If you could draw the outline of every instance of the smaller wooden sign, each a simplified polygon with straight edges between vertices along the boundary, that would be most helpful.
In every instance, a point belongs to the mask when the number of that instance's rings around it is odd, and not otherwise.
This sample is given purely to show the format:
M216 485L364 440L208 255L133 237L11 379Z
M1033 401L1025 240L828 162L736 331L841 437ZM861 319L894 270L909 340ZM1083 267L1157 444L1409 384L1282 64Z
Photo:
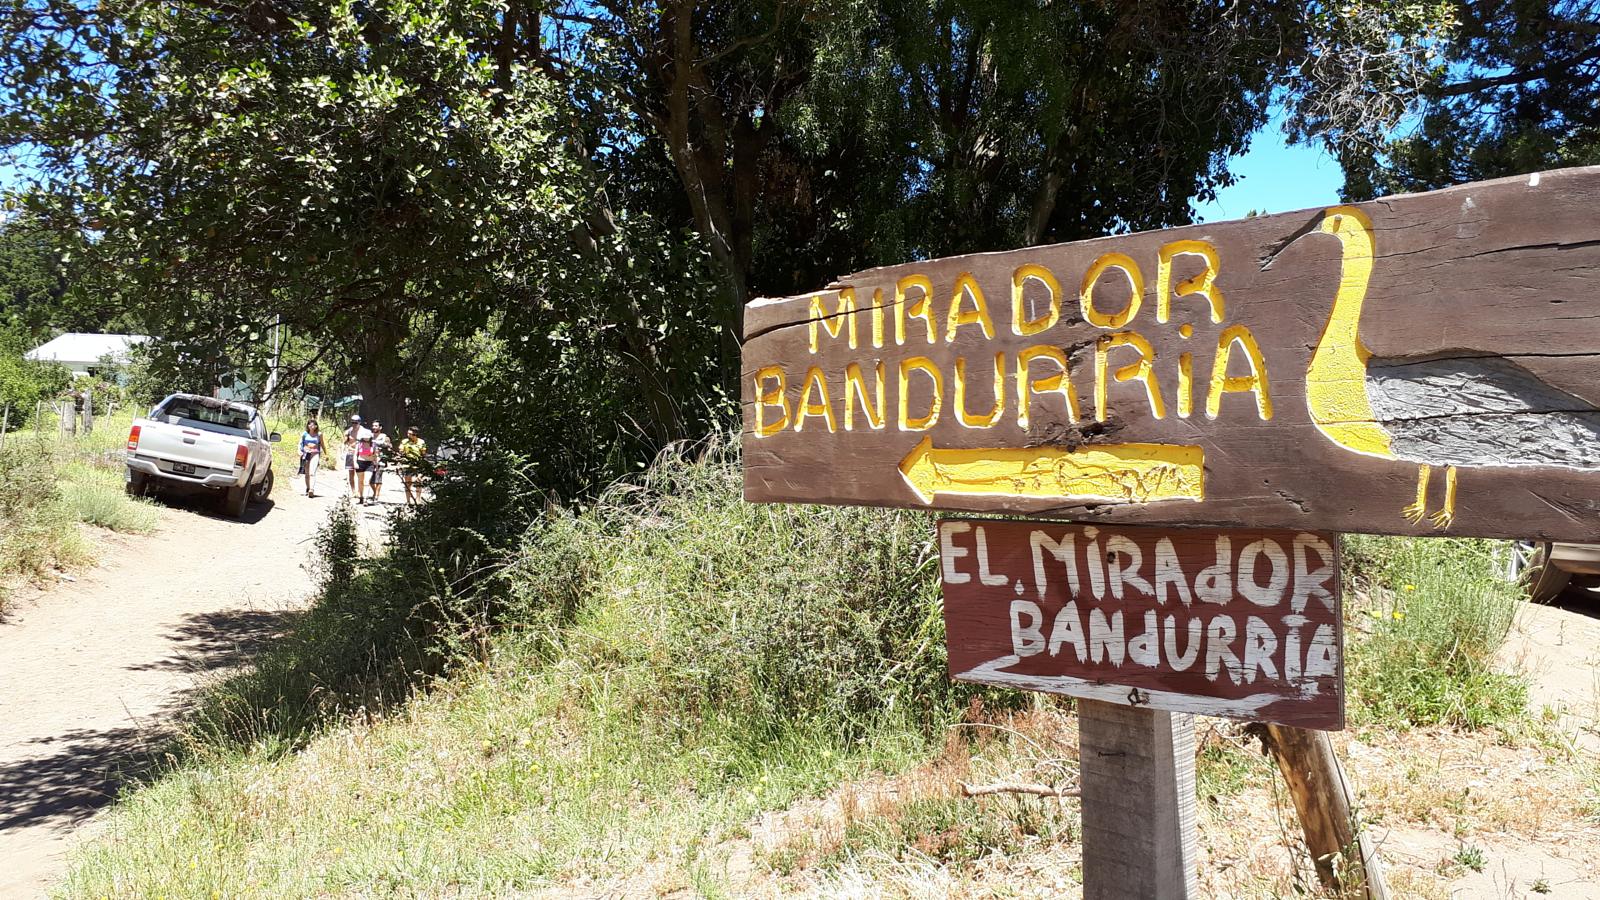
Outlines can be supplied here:
M1330 730L1343 728L1343 671L1338 544L1336 537L1312 532L1252 529L1188 530L949 518L938 525L950 673L957 680L1068 695L1134 706Z

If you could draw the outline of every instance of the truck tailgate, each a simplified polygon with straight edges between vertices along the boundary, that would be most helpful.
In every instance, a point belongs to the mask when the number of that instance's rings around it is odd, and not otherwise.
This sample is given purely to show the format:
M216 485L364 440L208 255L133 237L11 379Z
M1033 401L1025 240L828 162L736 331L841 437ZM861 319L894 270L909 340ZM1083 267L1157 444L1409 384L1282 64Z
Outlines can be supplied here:
M249 443L246 439L179 425L171 425L140 419L141 430L136 455L162 462L179 463L201 469L229 471L234 467L236 448Z

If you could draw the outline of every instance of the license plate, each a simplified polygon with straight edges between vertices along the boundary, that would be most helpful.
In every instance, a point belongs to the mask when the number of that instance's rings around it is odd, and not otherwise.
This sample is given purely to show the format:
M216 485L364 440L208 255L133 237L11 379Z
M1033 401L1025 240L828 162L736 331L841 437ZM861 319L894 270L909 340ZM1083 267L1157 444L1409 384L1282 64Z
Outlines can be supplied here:
M173 463L173 469L174 473L191 475L195 473L195 466L191 464L181 463Z

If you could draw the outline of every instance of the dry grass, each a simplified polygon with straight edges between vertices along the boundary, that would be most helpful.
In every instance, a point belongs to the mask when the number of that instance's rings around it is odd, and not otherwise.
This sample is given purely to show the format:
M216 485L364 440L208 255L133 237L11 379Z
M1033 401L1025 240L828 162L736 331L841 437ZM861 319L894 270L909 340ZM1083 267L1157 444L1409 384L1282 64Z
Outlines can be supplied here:
M1076 799L1049 800L1063 821L1047 839L1020 840L1009 846L979 846L952 853L951 842L969 835L994 836L1037 814L1038 798L962 798L960 784L1006 780L1068 783L1076 769L1076 719L1058 703L1043 701L1032 710L960 727L938 756L901 775L871 777L761 817L723 846L724 862L715 872L732 897L1055 897L1075 895L1081 878ZM1458 732L1440 728L1399 732L1375 728L1334 737L1383 861L1392 896L1428 900L1475 896L1536 896L1534 886L1600 884L1600 821L1581 801L1596 782L1592 759L1533 729L1517 733ZM1317 886L1291 801L1259 745L1235 723L1203 719L1197 724L1201 897L1264 898L1329 896ZM951 809L942 821L985 823L983 828L922 830L930 803Z

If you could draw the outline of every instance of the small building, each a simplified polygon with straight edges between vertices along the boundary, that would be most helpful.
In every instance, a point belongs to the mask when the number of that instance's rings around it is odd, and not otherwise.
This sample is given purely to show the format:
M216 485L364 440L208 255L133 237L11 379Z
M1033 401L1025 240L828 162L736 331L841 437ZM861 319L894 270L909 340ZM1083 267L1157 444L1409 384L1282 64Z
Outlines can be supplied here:
M65 333L24 354L27 360L57 363L65 367L75 376L94 375L107 358L117 362L126 362L131 347L149 341L150 337L142 335L79 333Z

